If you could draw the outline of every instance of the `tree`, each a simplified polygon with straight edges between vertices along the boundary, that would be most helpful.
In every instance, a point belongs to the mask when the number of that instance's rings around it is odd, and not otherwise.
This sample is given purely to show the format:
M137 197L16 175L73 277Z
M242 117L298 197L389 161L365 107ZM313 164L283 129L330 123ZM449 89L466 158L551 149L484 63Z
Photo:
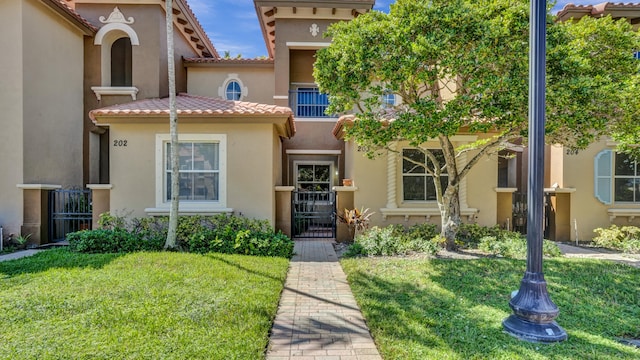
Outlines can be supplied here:
M179 171L178 142L178 123L176 103L175 67L174 52L172 0L166 0L166 22L167 44L168 77L169 87L170 132L171 166L171 202L168 232L164 248L167 249L172 249L176 247L176 242L179 211Z
M527 135L529 9L527 0L435 0L431 1L397 0L388 14L372 11L349 22L335 23L326 34L334 39L329 47L318 51L313 73L321 91L329 94L330 105L326 113L346 113L358 109L357 117L346 129L346 139L353 139L368 156L373 158L388 151L396 151L391 145L402 140L420 150L428 160L421 164L410 157L403 160L424 168L433 178L442 224L441 236L445 236L447 248L455 248L455 237L460 221L459 185L481 158L496 153L510 142ZM549 15L547 49L547 141L564 145L570 151L580 150L604 134L610 133L620 119L630 118L629 109L638 109L638 62L632 61L634 49L639 49L638 36L625 21L615 21L608 17L599 19L585 18L577 22L555 23ZM455 148L451 137L459 133L488 134L476 142ZM381 98L387 91L400 95L403 103L390 110L381 106ZM440 144L438 153L424 146L430 139ZM464 164L456 160L464 153L469 153L468 161ZM443 187L440 179L446 172L447 178Z

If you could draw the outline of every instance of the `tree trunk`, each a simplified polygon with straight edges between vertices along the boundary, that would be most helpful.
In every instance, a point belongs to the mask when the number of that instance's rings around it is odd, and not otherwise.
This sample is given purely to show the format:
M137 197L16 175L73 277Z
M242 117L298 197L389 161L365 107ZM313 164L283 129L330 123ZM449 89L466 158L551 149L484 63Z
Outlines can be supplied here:
M168 68L169 97L171 150L171 181L171 206L168 232L164 248L167 249L172 249L176 248L177 244L176 238L177 234L179 202L179 170L177 116L175 85L174 40L173 42L173 21L172 0L166 0L166 21Z
M458 186L450 184L446 189L443 195L441 204L440 205L440 210L442 222L441 223L441 236L446 240L445 245L447 250L456 250L457 246L455 240L461 220L460 210L459 191Z

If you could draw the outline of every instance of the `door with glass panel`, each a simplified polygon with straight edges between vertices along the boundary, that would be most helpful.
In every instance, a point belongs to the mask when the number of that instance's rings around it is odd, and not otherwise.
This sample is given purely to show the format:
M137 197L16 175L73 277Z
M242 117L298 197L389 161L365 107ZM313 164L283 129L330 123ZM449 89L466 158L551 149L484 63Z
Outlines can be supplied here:
M332 190L333 182L333 162L297 162L294 164L295 182L295 189L292 199L293 235L298 238L335 238L335 194Z

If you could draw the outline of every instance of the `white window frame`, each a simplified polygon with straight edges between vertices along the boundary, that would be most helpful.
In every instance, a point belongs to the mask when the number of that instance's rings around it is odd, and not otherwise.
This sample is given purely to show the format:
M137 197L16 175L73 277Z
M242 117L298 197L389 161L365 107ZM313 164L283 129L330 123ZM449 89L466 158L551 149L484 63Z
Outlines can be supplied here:
M403 169L404 153L405 150L419 150L418 148L412 147L402 147L400 154L400 171L401 199L403 203L423 203L430 204L437 203L437 199L435 200L415 200L405 199L404 194L404 180L405 176L412 177L425 177L425 181L433 181L433 176L425 170L425 173L418 173L414 174L408 173L404 173ZM442 149L434 148L429 149L430 150L435 151L435 150L442 151ZM448 174L442 174L447 176L448 180ZM425 156L425 160L427 160L426 155Z
M218 143L219 171L219 192L218 200L214 201L202 200L193 201L185 200L180 200L180 210L202 210L207 211L216 210L226 211L227 199L227 139L226 134L179 134L179 142L205 142ZM167 154L165 154L166 144L170 142L170 134L156 134L156 154L155 158L156 162L156 205L157 209L169 209L170 205L170 201L166 200L166 174L165 163Z
M640 178L640 174L637 174L637 170L638 161L634 159L634 175L616 175L617 163L617 159L618 155L625 155L614 151L612 153L612 177L611 184L613 187L613 199L614 203L621 204L640 204L640 194L634 190L634 196L635 200L631 201L617 200L617 195L616 180L621 179L631 179L636 181Z
M297 192L298 188L298 169L300 165L329 165L329 174L330 178L329 183L329 192L334 185L334 162L330 161L309 161L299 160L294 162L294 185Z

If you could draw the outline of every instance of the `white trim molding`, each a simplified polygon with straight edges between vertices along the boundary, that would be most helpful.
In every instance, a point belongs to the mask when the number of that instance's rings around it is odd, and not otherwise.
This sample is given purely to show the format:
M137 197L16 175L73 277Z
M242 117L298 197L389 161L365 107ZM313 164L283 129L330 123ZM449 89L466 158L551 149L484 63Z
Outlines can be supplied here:
M291 49L311 50L329 47L331 43L329 42L286 42L286 46Z
M382 215L383 220L387 221L387 217L392 216L404 216L404 221L409 221L410 216L420 216L425 217L427 222L431 220L431 217L436 216L438 217L442 215L438 207L430 207L428 208L381 208L380 211ZM460 212L461 216L466 216L469 222L473 221L479 210L475 208L461 208Z
M61 189L62 187L61 185L43 184L17 184L16 187L25 190L52 190Z
M309 150L303 149L287 149L285 154L302 155L339 155L343 152L340 150L319 150L307 149Z
M129 95L135 101L137 98L137 94L140 90L136 87L122 87L100 86L95 86L90 88L95 94L98 101L101 101L103 95Z

